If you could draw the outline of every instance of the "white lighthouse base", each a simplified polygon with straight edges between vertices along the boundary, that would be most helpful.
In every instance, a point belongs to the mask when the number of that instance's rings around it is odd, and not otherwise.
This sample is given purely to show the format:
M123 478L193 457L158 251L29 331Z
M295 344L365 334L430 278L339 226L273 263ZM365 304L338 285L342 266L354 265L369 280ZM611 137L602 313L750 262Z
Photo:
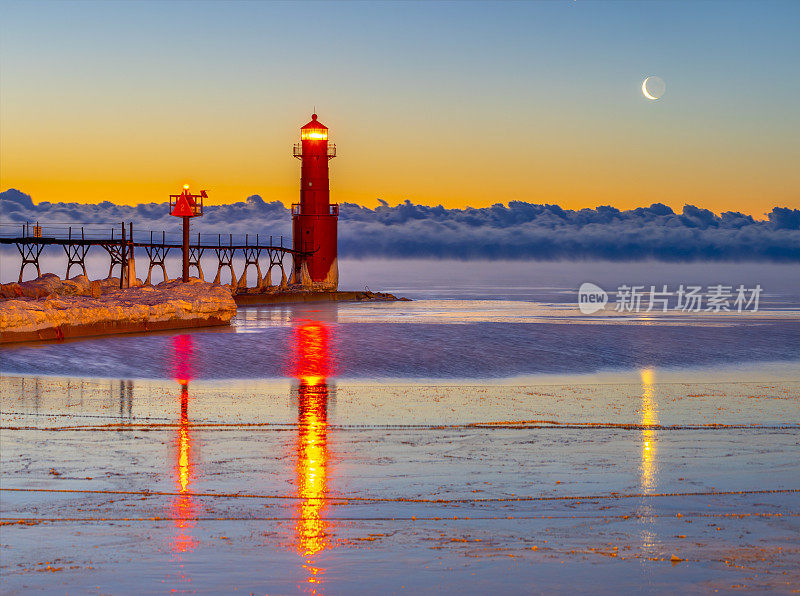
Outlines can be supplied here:
M320 281L313 281L309 273L307 264L304 260L298 272L295 268L294 275L294 283L299 283L302 287L310 290L329 291L334 291L338 289L339 276L338 263L338 258L335 258L324 280Z
M318 282L325 285L324 289L333 290L337 290L338 288L339 277L338 262L338 257L333 260L325 280L322 282Z

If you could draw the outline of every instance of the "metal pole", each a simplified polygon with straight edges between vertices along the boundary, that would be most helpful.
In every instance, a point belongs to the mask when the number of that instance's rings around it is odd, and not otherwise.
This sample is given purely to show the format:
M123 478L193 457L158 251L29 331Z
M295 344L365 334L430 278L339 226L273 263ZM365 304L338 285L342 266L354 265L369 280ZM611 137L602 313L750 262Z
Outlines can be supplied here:
M130 260L134 259L133 235L133 227L132 220L129 224L129 236L128 240L130 244L129 250L129 254ZM130 271L128 271L128 276L130 279ZM134 276L134 282L135 280L135 274Z
M189 223L190 217L183 217L183 244L182 248L183 252L183 266L182 279L185 284L189 279Z
M122 237L120 249L120 261L121 259L120 268L120 288L124 287L123 283L124 281L127 252L126 239L126 232L124 222L121 222Z

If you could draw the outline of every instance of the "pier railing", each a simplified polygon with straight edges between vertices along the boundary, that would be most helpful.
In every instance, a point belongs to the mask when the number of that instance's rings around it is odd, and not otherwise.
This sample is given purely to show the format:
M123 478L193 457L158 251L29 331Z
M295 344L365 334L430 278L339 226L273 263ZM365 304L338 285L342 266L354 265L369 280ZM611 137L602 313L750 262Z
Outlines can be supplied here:
M138 247L157 245L161 246L182 247L182 237L180 232L157 231L135 228L128 224L107 225L97 224L41 224L37 222L25 222L23 223L0 223L0 243L15 244L21 241L48 244L80 243L84 242L94 244L118 244L123 241L123 233L125 243ZM293 252L290 240L282 235L274 235L255 233L224 234L220 233L199 232L190 235L190 246L210 248L221 247L242 249L247 248L273 248Z
M31 264L41 276L39 259L46 246L57 245L62 247L67 257L67 278L73 265L86 273L85 257L93 246L101 246L110 256L109 278L115 266L120 265L120 287L130 284L135 267L130 266L134 258L134 249L144 249L150 261L146 283L150 283L152 268L160 268L167 281L166 258L171 250L183 248L182 234L174 232L135 229L132 222L104 225L99 223L85 224L70 223L42 225L38 222L0 223L0 244L15 244L21 257L19 281L23 278L25 266ZM285 261L287 254L294 258L305 255L307 251L294 251L290 240L281 235L255 233L231 234L200 232L189 237L189 266L195 268L199 277L204 279L200 260L206 250L215 251L218 267L215 282L219 283L221 270L230 270L232 284L239 289L246 288L246 272L251 265L257 269L259 287L271 286L271 270L276 267L281 271L281 285L287 285L287 266ZM244 259L244 269L238 279L234 270L233 261L238 252ZM262 276L262 262L267 274Z
M97 224L41 224L37 222L25 222L23 223L0 223L0 242L13 243L18 239L30 239L34 241L51 242L49 241L88 242L98 244L106 242L111 243L119 243L122 238L122 224L115 225L117 226Z

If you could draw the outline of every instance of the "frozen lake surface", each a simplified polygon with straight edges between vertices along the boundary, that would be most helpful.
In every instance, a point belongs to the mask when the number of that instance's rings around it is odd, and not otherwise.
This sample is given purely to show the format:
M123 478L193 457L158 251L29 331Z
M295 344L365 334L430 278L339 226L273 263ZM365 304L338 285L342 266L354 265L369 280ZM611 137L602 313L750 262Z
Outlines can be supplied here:
M241 309L234 329L93 339L55 344L8 347L1 350L0 561L4 592L111 593L382 593L699 592L761 589L787 593L800 588L800 331L797 280L781 267L734 271L705 266L663 266L664 283L762 283L769 295L759 313L580 315L574 293L589 265L524 264L536 282L524 285L491 267L477 281L466 264L439 265L445 290L432 289L433 265L400 292L419 300L409 303ZM651 269L608 265L590 278L604 287L622 283L662 283ZM359 270L372 289L395 289L386 278L408 270L366 262Z

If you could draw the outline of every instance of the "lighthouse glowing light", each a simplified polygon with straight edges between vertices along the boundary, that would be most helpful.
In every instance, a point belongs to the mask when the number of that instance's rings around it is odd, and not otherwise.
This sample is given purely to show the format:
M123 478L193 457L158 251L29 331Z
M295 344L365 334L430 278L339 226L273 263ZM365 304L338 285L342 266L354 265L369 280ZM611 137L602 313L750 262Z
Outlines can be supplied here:
M301 129L301 140L327 140L327 130L305 129Z
M300 202L292 205L293 233L293 250L300 252L302 256L295 255L293 282L318 289L337 290L338 284L337 236L338 204L330 204L328 161L337 155L335 145L328 141L328 130L313 113L312 120L301 128L301 142L294 146L293 155L301 160L301 179Z

